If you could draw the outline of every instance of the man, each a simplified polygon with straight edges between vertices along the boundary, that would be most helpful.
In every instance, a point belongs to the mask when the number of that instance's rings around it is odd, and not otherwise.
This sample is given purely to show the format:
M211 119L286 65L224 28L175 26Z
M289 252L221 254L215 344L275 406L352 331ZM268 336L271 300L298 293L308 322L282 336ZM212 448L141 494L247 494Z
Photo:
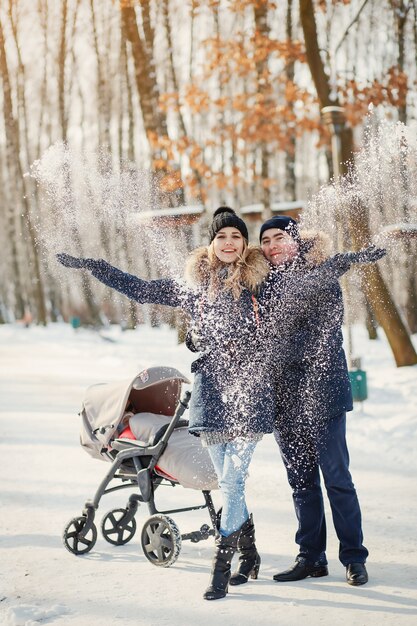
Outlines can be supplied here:
M278 406L277 424L275 434L286 469L299 525L295 538L300 550L293 566L273 577L276 582L294 581L328 575L326 553L326 526L320 477L321 470L332 512L333 522L339 541L339 559L346 568L346 580L351 585L363 585L369 580L365 565L368 551L363 544L360 506L349 470L349 457L346 441L346 412L353 409L351 390L342 340L343 303L341 290L338 281L334 280L304 298L298 296L291 309L290 341L278 346L277 363L286 363L283 367L277 366L276 379ZM276 216L265 222L260 229L260 240L262 251L272 267L268 285L282 285L283 294L287 294L288 276L294 281L294 272L300 272L300 278L316 266L308 260L319 244L313 240L308 243L300 237L297 223L290 217Z

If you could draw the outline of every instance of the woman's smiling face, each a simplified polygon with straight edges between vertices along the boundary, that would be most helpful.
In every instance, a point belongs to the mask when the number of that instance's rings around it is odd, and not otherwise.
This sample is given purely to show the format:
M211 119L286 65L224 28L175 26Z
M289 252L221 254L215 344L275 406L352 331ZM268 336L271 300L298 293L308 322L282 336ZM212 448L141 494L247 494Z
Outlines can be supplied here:
M239 230L233 227L223 227L216 235L213 241L214 251L217 258L224 263L230 263L234 262L242 255L244 247L244 239Z

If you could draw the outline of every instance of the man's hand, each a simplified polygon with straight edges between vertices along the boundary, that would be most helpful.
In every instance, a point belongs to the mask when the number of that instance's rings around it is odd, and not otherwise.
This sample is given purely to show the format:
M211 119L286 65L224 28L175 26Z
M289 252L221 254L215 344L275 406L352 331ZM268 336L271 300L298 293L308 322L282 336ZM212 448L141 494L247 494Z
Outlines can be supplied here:
M349 252L345 253L350 263L371 263L375 262L379 260L385 256L387 252L385 248L378 248L373 244L359 251L355 252Z
M185 342L186 346L190 351L195 352L199 352L203 351L203 348L201 344L201 337L196 331L192 329L187 332Z

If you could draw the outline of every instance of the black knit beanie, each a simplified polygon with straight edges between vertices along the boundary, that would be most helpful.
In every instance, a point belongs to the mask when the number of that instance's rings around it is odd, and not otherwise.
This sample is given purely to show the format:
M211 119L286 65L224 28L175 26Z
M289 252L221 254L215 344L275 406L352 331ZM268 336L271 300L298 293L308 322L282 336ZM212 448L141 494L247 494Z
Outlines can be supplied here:
M243 237L248 241L248 230L244 221L236 214L234 210L229 207L224 206L218 208L214 213L212 223L209 228L209 235L210 243L212 242L216 235L222 228L229 227L233 227L240 231Z
M288 216L274 216L262 224L260 231L260 241L262 240L262 236L265 231L271 229L278 229L282 230L292 236L294 240L298 243L300 243L300 236L297 222L292 218Z

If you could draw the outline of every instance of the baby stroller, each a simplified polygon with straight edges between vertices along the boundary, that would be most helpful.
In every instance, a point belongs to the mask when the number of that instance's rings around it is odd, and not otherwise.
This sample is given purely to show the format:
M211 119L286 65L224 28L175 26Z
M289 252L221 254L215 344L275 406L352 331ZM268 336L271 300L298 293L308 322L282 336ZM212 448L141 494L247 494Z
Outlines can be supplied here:
M112 510L104 516L100 529L105 540L114 545L124 545L134 537L137 527L135 515L141 502L147 504L150 516L145 522L141 532L141 545L146 558L155 566L170 567L179 556L182 541L187 540L196 543L215 534L216 514L210 491L217 486L216 476L207 451L197 438L188 433L188 422L182 419L192 393L187 392L180 398L182 384L191 382L176 369L167 367L153 367L140 372L132 381L93 385L87 390L81 411L82 425L80 440L82 446L91 456L111 463L92 500L86 502L81 516L72 519L64 529L63 540L65 547L76 556L88 553L97 541L97 530L94 520L102 495L126 488L136 488L136 493L131 494L125 507ZM155 502L155 491L162 485L186 487L203 491L204 505L158 511ZM167 514L189 511L208 508L211 525L203 524L199 530L181 535L177 525Z

